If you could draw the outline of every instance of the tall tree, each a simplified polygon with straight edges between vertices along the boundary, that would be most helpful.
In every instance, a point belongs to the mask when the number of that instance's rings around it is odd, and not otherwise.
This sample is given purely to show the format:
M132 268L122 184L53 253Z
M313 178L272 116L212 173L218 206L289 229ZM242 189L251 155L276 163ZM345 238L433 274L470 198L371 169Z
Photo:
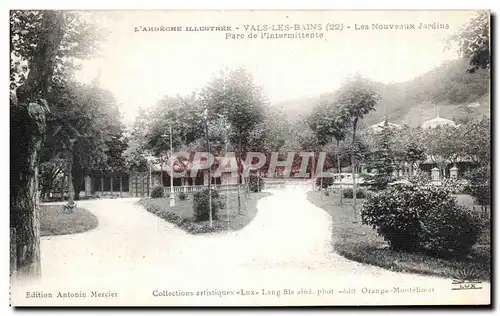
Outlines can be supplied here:
M40 244L38 178L40 154L43 148L46 134L46 116L49 111L48 95L54 82L65 78L73 57L81 58L89 45L79 45L88 39L84 34L88 29L73 13L60 11L10 11L11 41L10 45L11 67L10 83L11 93L10 107L11 111L11 198L10 203L11 225L16 231L16 262L19 276L39 276L41 272L40 255Z
M489 69L491 65L490 38L490 31L491 19L490 12L486 11L482 11L477 13L474 17L455 34L450 37L449 40L458 44L458 52L461 57L469 58L471 67L466 71L472 73L479 69ZM450 46L448 42L448 47Z
M51 11L47 11L25 22L29 27L36 23L40 27L38 31L37 48L29 53L23 43L17 43L12 37L11 48L11 56L17 50L18 54L27 54L27 65L29 72L22 84L18 86L11 100L11 123L14 128L11 131L11 200L10 204L11 226L16 229L16 248L18 274L24 276L36 276L41 274L40 255L40 241L38 187L38 169L40 154L45 139L46 125L46 115L49 111L46 99L56 62L56 55L62 40L64 20L61 13ZM20 18L30 18L19 13L11 13L11 25L14 29L10 36L23 32L15 27L23 27L15 22Z
M358 75L356 75L343 85L338 93L336 102L343 108L343 116L349 118L352 131L352 142L351 163L353 183L353 201L354 219L357 220L356 197L356 167L357 163L356 156L354 151L356 139L356 133L359 121L367 114L374 110L377 103L380 98L380 94L376 93L372 82Z
M377 141L376 148L373 153L372 158L369 164L370 168L376 169L375 175L371 176L367 179L371 189L375 191L385 190L390 182L394 181L394 177L393 175L395 163L394 144L394 132L385 120L385 124L382 129L382 130L377 136Z
M238 194L238 210L241 211L241 204L240 189L242 181L243 158L248 150L252 145L252 133L259 124L263 122L266 100L259 87L254 84L252 75L245 68L238 68L228 72L224 72L209 83L201 93L201 100L202 106L206 109L209 120L224 117L231 127L231 131L229 134L229 140L237 149L236 159L239 165Z
M333 139L335 140L337 152L336 154L337 158L337 166L340 184L341 180L340 174L341 172L340 157L340 143L345 139L348 127L348 118L344 116L345 112L337 104L329 102L321 101L313 110L308 120L309 126L316 136L318 142L322 147ZM343 194L341 194L340 202L343 206ZM321 182L321 187L323 186Z
M483 117L471 121L458 127L461 131L458 143L460 147L460 150L466 158L470 159L475 163L482 165L490 164L491 160L491 120L487 117Z

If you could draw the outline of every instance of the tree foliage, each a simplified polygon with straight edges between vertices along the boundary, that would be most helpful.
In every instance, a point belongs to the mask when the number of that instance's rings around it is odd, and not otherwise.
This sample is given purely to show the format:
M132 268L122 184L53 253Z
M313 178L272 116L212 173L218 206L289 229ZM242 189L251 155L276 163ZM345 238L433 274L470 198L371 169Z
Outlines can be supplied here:
M393 174L395 168L394 141L394 131L387 124L377 136L376 148L373 152L369 161L368 166L372 169L376 170L374 175L369 177L365 181L371 190L376 191L385 190L390 182L396 179Z
M16 260L19 274L35 276L40 275L40 251L39 244L40 230L38 202L38 171L47 132L47 118L51 105L48 101L53 84L69 79L69 66L75 58L87 57L81 47L91 47L89 37L85 36L85 27L76 20L78 16L66 11L10 11L10 57L11 127L11 200L10 205L11 225L16 231L15 243L18 249Z
M472 73L479 69L483 69L490 68L491 64L490 49L490 21L491 17L488 11L482 11L478 13L465 25L455 34L451 36L449 40L458 43L458 52L461 57L469 58L471 67L467 70Z
M72 79L73 72L80 66L81 60L86 59L96 53L99 47L100 40L104 34L103 30L96 25L87 22L80 12L65 11L61 16L59 23L61 29L60 40L58 44L53 71L49 82L59 84L63 81ZM26 81L28 72L38 56L38 51L40 43L45 40L47 30L42 24L44 11L26 10L14 10L10 12L10 34L11 38L10 49L10 89L14 90ZM54 25L49 26L54 28Z

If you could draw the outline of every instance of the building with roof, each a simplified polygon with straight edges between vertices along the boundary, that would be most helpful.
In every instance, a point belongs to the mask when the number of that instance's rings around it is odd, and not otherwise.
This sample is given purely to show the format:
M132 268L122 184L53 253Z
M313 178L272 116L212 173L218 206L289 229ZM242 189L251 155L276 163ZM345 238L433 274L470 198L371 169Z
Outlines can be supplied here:
M454 121L440 117L438 113L437 116L434 118L423 122L421 126L423 129L434 128L438 127L439 126L452 126L456 127L457 126Z
M388 122L387 117L388 116L384 116L384 119L379 123L369 126L370 129L375 132L380 132L386 127L397 129L401 129L402 127L402 125L400 125Z
M399 129L400 129L403 127L400 125L388 122L382 121L382 122L372 125L369 127L372 131L377 132L381 132L384 128L386 126L390 128Z

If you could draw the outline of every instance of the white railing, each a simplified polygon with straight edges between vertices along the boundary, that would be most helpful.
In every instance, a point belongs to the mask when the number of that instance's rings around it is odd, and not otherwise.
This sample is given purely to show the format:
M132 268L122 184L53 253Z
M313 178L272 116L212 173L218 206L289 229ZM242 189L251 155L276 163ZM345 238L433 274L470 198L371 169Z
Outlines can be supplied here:
M195 185L193 186L174 186L173 189L174 193L178 193L183 192L187 193L198 192L202 191L207 188L207 185ZM212 185L212 188L219 191L238 191L238 184L218 184L216 185ZM263 189L274 188L283 188L289 185L284 181L278 182L268 183L264 184ZM170 187L164 187L165 194L170 194ZM244 190L245 185L243 183L240 189Z

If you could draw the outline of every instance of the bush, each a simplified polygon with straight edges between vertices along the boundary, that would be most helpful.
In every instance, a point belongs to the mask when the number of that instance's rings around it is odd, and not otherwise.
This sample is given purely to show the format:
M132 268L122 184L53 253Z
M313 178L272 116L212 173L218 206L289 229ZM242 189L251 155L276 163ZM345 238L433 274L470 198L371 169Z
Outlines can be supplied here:
M317 178L316 179L316 186L319 187L322 185L322 188L325 189L333 185L334 184L334 180L333 177L319 177Z
M344 189L342 194L344 198L350 198L352 199L354 195L353 190L352 188L346 188L348 189ZM356 198L361 199L366 198L366 191L362 189L358 188L357 187L356 194Z
M193 202L194 216L196 221L202 221L209 220L209 214L210 210L209 205L209 189L204 189L203 191L197 192L193 195ZM212 219L217 219L219 210L224 208L224 200L223 196L218 194L220 193L216 190L211 190L212 206Z
M164 188L160 186L155 186L151 192L151 198L161 198L165 197Z
M465 187L464 183L456 179L452 178L446 178L441 181L441 185L447 190L451 193L456 194L460 194L464 193Z
M469 194L475 199L476 203L482 206L489 206L491 199L491 186L490 188L491 180L491 170L489 165L481 166L474 169L466 175L466 179L470 182L464 189L465 193Z
M249 190L252 192L261 192L264 186L264 178L258 175L250 175L249 180Z
M360 185L366 187L370 190L375 191L381 191L386 189L390 183L398 179L394 176L392 174L388 174L376 173L376 174L365 177L363 183Z
M364 224L372 226L394 249L414 250L423 249L442 255L462 255L468 252L478 239L480 231L480 222L474 215L458 204L455 198L443 187L424 187L413 185L404 185L391 188L371 197L365 201L362 211L362 220Z
M179 195L179 199L182 200L186 200L187 198L187 194L184 192L180 192Z
M421 232L422 247L435 253L446 256L451 255L463 256L469 253L472 247L477 241L481 232L481 222L477 214L469 212L465 207L458 205L455 199L450 196L449 198L432 208L427 210L424 216L421 216L421 220L422 234Z

